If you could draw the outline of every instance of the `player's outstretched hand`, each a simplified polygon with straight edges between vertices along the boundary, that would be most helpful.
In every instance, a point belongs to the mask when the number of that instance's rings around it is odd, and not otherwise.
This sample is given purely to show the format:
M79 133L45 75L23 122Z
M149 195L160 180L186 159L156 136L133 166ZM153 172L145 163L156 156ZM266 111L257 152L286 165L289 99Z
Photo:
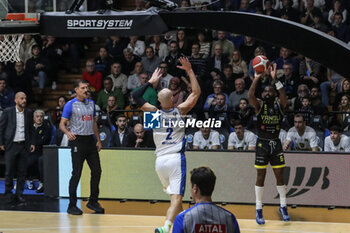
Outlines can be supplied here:
M157 83L162 75L161 70L160 68L156 68L152 75L151 80L150 78L149 83L153 84Z
M270 73L270 75L275 82L279 81L277 79L277 64L275 63L273 64L269 67Z
M191 64L188 58L186 57L180 57L179 60L181 64L181 66L178 65L177 68L187 71L190 71L192 68Z

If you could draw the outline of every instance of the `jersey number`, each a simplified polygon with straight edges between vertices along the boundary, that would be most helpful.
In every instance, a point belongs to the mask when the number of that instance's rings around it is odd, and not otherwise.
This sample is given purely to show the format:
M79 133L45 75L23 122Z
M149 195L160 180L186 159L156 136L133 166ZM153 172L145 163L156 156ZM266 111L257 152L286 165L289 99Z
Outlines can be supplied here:
M172 135L173 129L171 128L167 128L166 132L168 132L168 134L166 138L166 140L172 140L171 133Z

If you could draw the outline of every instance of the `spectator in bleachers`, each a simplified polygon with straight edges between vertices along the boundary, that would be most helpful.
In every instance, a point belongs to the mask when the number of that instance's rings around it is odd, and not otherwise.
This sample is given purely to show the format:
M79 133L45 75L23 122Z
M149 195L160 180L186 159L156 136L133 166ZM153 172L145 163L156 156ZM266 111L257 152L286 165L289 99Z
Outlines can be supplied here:
M204 104L203 110L208 112L211 107L216 105L216 100L215 100L217 95L222 93L223 89L223 82L220 80L215 80L213 83L213 93L207 96L206 100ZM225 103L228 103L229 101L228 95L224 94L225 96Z
M207 41L207 40L206 36L204 32L199 32L197 35L198 42L200 46L199 54L204 58L204 59L209 57L211 49L211 43Z
M283 66L283 74L279 79L283 85L287 96L290 99L297 96L297 88L299 84L299 78L297 74L295 73L293 73L293 67L291 63L285 63Z
M256 144L257 136L253 133L248 130L245 130L244 127L243 123L239 120L235 120L233 124L234 126L234 132L230 133L228 141L228 149L231 150L243 150L245 151L250 150L254 151L256 147Z
M34 122L33 127L35 142L35 150L28 155L27 160L27 174L32 174L34 173L29 171L39 171L39 185L37 188L37 193L42 193L44 188L43 183L44 182L43 175L43 145L49 145L51 138L51 129L50 125L44 122L44 116L45 114L43 110L38 109L34 112L33 117ZM26 182L29 183L31 182Z
M349 31L348 26L344 23L343 22L343 17L341 13L335 13L334 16L334 23L332 27L333 32L334 30L335 36L336 38L343 41L343 42L347 43L349 38Z
M250 0L241 0L240 6L238 10L238 11L242 12L255 13L255 10L252 8L250 8L249 1Z
M303 115L297 113L294 117L294 127L293 127L288 131L286 141L282 148L285 150L291 150L291 142L295 143L294 144L294 150L301 151L319 151L318 143L316 133L314 129L306 125L305 119L304 119Z
M143 0L135 0L135 7L134 11L142 11L146 10L145 1Z
M101 47L99 50L99 56L94 59L96 72L97 71L100 72L103 76L104 77L109 74L110 68L110 67L113 61L111 57L110 57L106 48L105 47Z
M346 94L350 95L350 81L348 79L344 79L341 83L341 88L339 93L337 93L333 106L333 110L337 110L339 105L341 101L341 97L345 94Z
M145 51L145 42L140 40L138 40L138 36L130 36L129 39L129 45L128 43L127 48L131 49L134 55L141 57L144 55Z
M320 115L325 120L327 120L328 116L327 115L328 111L328 107L323 104L321 100L321 93L319 87L312 87L310 93L311 106L312 106L315 115Z
M338 110L340 112L344 112L342 113L337 115L337 117L338 121L341 125L347 116L348 117L350 114L350 96L346 94L344 94L341 98L340 105L339 103Z
M306 84L301 84L298 86L297 93L297 97L291 98L293 99L288 99L288 104L290 112L291 111L297 111L300 107L301 109L302 103L302 98L306 96L310 95L310 90Z
M241 98L245 98L248 99L248 92L245 88L245 83L243 79L236 79L235 82L235 91L230 94L229 97L229 108L233 110L239 102Z
M112 95L110 96L109 96L107 100L107 104L106 111L109 116L110 119L116 119L116 116L120 114L115 110L123 109L119 107L117 103L116 98L116 97Z
M141 108L137 105L136 101L135 101L130 92L129 97L129 105L126 106L125 109L126 110L124 114L127 118L128 120L132 119L133 116L138 116L142 117L142 112ZM128 112L130 111L136 111L134 112Z
M330 135L325 138L324 151L327 152L350 152L350 141L349 137L343 134L342 135L341 127L338 125L332 125L329 130L330 130Z
M200 53L200 45L197 43L193 43L192 46L192 52L190 57L189 58L190 63L191 61L192 68L194 72L197 76L202 77L206 75L207 71L206 61Z
M321 71L321 64L317 62L312 60L311 58L305 57L300 63L299 69L300 79L301 83L303 83L307 85L309 87L315 86L319 86L320 84L322 72Z
M181 29L177 31L177 38L178 52L183 56L189 56L191 53L191 46L190 42L187 37L185 31L186 30Z
M47 76L51 79L52 83L51 87L53 91L57 88L57 84L59 67L61 66L61 57L63 52L60 47L58 42L57 42L55 37L51 36L47 36L47 40L43 40L43 46L41 54L47 59L48 63L47 72Z
M218 131L212 130L208 127L202 127L201 129L194 134L193 141L193 149L203 149L207 150L216 149L220 149L220 140Z
M98 94L96 103L104 112L107 108L108 104L108 99L110 96L114 96L116 101L117 106L121 109L125 108L124 107L125 102L124 101L124 96L120 88L117 88L113 89L113 82L111 78L110 77L106 77L103 81L103 88Z
M136 137L135 142L135 148L155 148L155 145L153 140L153 136L151 131L145 131L142 125L142 124L139 123L134 126L134 133Z
M0 78L3 79L7 79L8 74L6 73L4 68L4 64L0 62Z
M217 36L218 40L217 41L213 41L212 44L213 45L212 47L211 56L214 56L215 52L214 49L217 44L220 44L222 49L222 54L227 57L230 58L231 58L234 50L235 50L235 46L234 45L231 41L227 40L226 36L226 32L224 31L219 31L217 32Z
M248 99L246 98L241 98L238 105L236 105L234 109L235 113L233 117L233 119L237 119L241 121L244 127L246 127L249 129L255 127L255 125L253 125L252 118L255 114L255 111L253 107L249 105Z
M125 48L123 51L123 58L121 62L122 66L122 73L123 73L128 76L135 73L135 67L136 63L141 62L141 58L133 54L131 49L129 48Z
M125 38L121 38L118 36L111 36L110 38L106 40L106 46L107 50L112 58L115 60L121 59L123 54L123 50L127 47L128 43L128 40Z
M162 43L161 36L159 35L155 35L152 37L153 43L150 44L150 48L151 47L154 49L155 53L155 55L162 59L163 60L167 57L169 53L167 43L166 45L163 41Z
M239 50L234 50L229 64L232 65L233 75L234 79L242 79L247 80L248 76L248 68L246 63L242 58Z
M300 22L299 16L300 14L298 10L294 6L293 8L293 4L292 0L282 0L282 6L280 11L281 15L281 18L290 20L296 22ZM298 4L298 1L296 1L296 4Z
M155 56L154 51L152 47L146 47L145 53L146 55L144 58L143 56L141 61L143 65L144 69L144 70L148 75L152 75L152 74L157 67L158 67L161 62L161 59L157 56Z
M169 86L168 88L172 91L173 97L173 101L174 107L176 107L180 104L184 102L184 94L180 86L180 79L178 77L174 77L170 79Z
M47 74L48 62L46 58L41 55L41 53L40 49L38 45L33 45L32 48L32 56L31 58L27 60L27 62L25 66L25 72L32 77L32 85L35 86L39 86L39 89L41 93L45 87L45 83L47 82Z
M68 99L64 96L59 96L57 100L57 105L54 111L51 112L51 118L54 125L58 128L61 118L63 111L64 105L66 104L67 100Z
M128 126L127 128L127 118L123 115L121 114L116 117L115 123L117 127L117 129L112 133L110 147L130 147L134 146L132 131Z
M332 70L328 68L327 71L327 81L322 82L320 86L322 97L322 101L324 105L329 106L329 91L331 90L336 92L341 89L340 88L341 84L342 76L338 74Z
M161 70L161 75L162 75L158 83L157 88L157 92L158 92L165 88L169 88L170 81L173 77L172 75L168 73L168 64L165 62L161 62L159 66L159 67Z
M122 93L125 94L127 93L127 76L121 72L122 70L122 68L121 63L117 62L114 62L111 67L111 74L106 76L111 78L113 82L113 90L117 89L117 88L121 89Z
M143 97L144 100L155 106L157 105L157 99L158 101L157 93L154 87L150 86L149 86L144 93L142 97ZM141 86L145 84L148 80L148 76L147 73L141 73L140 76L140 80ZM140 87L138 87L133 90L133 91L137 91Z
M308 26L312 26L315 22L314 21L314 16L317 15L321 17L322 17L322 13L320 9L314 6L314 0L306 0L306 4L305 8L302 12L301 14L301 18L300 22Z
M8 85L14 92L15 93L19 92L23 92L27 95L30 95L32 91L31 86L31 76L26 73L25 72L24 67L24 63L21 61L15 63L15 71L9 73L8 78Z
M34 38L29 34L25 34L21 43L19 52L20 56L20 59L25 63L26 63L28 59L32 57L32 47L37 44Z
M304 116L304 118L306 125L310 125L311 120L315 114L314 111L314 110L311 105L311 102L309 96L306 96L302 98L302 104L301 108L299 108L297 112L298 112Z
M228 64L224 66L223 74L224 84L223 92L226 92L224 93L229 94L235 90L235 82L236 78L233 74L233 70L232 65Z
M324 19L323 17L319 15L315 15L314 18L314 24L310 27L312 27L325 33L327 33L328 29L328 26L324 23Z
M263 14L266 15L275 17L279 17L280 15L278 10L279 8L279 4L280 4L279 0L275 1L271 0L263 0Z
M219 113L224 114L225 117L228 109L228 104L226 101L226 97L224 93L219 93L217 94L216 94L209 109L209 115L212 117L217 119L218 117L219 116L215 113Z
M143 73L143 66L141 62L137 62L134 67L133 74L128 77L127 86L127 87L129 91L134 89L140 86L141 86L140 79L140 74Z
M13 93L12 89L7 87L7 80L1 77L0 78L0 109L3 109L14 106L15 104L14 100L15 98L14 91ZM2 111L1 112L2 114Z
M282 47L280 50L280 57L275 60L275 62L277 65L277 77L279 78L283 72L283 65L286 63L291 63L293 67L293 73L297 73L299 70L299 64L297 60L290 55L292 55L292 51L289 49Z
M347 19L347 9L344 8L343 3L341 0L334 0L333 3L333 7L328 13L328 21L331 25L335 25L335 14L338 13L342 14L342 23L345 23Z
M97 93L101 90L102 78L102 74L95 69L95 63L93 59L88 59L86 62L86 70L82 75L82 80L87 80L90 84L90 91L93 93Z
M169 50L169 55L166 57L164 61L167 63L168 67L168 73L170 73L172 75L179 76L181 73L177 67L178 61L180 57L180 54L178 50L178 45L176 41L171 41L169 45L170 51Z
M225 56L223 55L222 51L222 47L219 43L212 47L214 47L214 56L208 58L207 63L208 70L211 71L215 69L218 69L219 71L223 71L223 67L227 64L229 63L229 59Z
M259 44L255 39L249 36L245 36L244 39L244 43L240 45L239 50L241 54L242 59L248 64L255 56L255 51Z

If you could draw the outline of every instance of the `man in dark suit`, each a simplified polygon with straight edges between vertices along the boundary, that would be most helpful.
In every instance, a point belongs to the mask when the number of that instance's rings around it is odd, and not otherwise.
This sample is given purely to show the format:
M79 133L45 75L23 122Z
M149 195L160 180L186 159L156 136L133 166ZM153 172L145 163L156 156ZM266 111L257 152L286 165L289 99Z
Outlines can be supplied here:
M153 139L153 135L151 131L145 131L142 124L138 123L134 126L134 136L135 148L155 148L155 145Z
M5 193L7 196L9 202L17 201L20 203L24 203L25 201L22 196L23 192L26 172L26 155L35 150L35 140L33 136L33 130L32 126L33 122L33 115L31 111L25 108L27 100L26 98L26 94L22 92L18 92L15 96L15 100L16 106L5 109L5 110L0 119L0 150L5 151L5 163L6 167L5 176ZM17 172L16 199L14 199L12 192L14 174L16 170Z
M117 129L112 133L110 147L131 147L135 146L135 140L133 140L134 138L132 131L128 126L127 128L127 118L123 115L118 115L115 123L117 127Z

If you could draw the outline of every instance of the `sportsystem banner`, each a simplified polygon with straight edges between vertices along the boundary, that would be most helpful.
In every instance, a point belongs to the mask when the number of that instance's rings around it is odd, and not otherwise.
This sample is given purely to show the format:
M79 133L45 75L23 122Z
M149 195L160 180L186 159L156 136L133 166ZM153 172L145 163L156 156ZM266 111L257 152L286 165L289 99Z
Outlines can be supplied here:
M169 29L155 10L151 8L150 10L141 12L135 11L124 11L122 12L108 11L103 14L99 14L95 12L79 12L68 14L62 12L46 13L41 16L40 20L41 30L42 34L53 35L59 35L59 37L91 37L92 35L107 36L119 36L142 35L157 35L165 32Z

